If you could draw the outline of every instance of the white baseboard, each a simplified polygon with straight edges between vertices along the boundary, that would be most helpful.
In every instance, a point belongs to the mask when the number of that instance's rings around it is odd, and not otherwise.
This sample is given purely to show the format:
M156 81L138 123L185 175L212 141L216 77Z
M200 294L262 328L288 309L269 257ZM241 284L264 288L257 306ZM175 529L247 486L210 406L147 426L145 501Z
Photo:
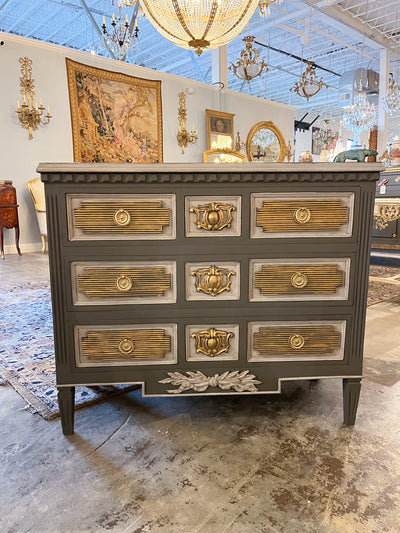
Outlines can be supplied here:
M40 243L20 243L20 249L22 254L26 253L37 252L42 250L42 244ZM4 251L5 255L18 254L15 244L11 245L5 245L4 247Z

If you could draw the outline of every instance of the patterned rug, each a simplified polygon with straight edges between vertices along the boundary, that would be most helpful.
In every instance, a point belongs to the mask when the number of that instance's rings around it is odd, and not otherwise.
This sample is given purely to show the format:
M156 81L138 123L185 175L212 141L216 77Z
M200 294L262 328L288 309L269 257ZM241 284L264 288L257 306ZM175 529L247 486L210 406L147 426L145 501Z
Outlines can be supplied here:
M27 410L34 413L38 413L48 420L59 416L55 375L54 353L50 288L48 282L40 282L12 288L5 292L0 292L0 375L3 379L3 384L9 383L28 403ZM83 407L129 390L138 388L138 386L120 386L75 387L75 404L76 408Z
M400 268L374 265L370 265L369 285L368 298L368 306L373 305L382 301L389 300L400 296Z
M27 410L38 413L48 420L59 416L55 375L52 318L49 282L41 282L12 288L0 294L0 377L13 386L28 403ZM368 306L400 296L400 269L389 267L371 266L368 300ZM138 388L138 386L120 386L76 387L75 402L77 409L110 397L110 396Z

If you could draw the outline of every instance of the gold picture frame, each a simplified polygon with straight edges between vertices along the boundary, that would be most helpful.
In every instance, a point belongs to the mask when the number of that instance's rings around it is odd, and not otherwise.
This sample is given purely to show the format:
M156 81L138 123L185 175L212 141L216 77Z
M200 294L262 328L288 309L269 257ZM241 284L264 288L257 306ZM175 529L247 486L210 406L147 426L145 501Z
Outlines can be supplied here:
M235 114L207 109L206 110L207 140L207 150L224 148L227 149L234 149L234 131L233 118Z
M155 163L163 161L162 116L161 93L161 81L144 79L85 65L66 58L73 141L74 161L79 162Z
M254 125L249 132L247 137L246 146L248 161L281 162L283 162L287 154L288 149L285 143L284 137L279 128L270 121L263 121ZM262 134L265 138L265 142L262 141Z
M203 163L239 163L246 162L247 160L245 155L238 151L234 150L211 149L209 150L203 151Z

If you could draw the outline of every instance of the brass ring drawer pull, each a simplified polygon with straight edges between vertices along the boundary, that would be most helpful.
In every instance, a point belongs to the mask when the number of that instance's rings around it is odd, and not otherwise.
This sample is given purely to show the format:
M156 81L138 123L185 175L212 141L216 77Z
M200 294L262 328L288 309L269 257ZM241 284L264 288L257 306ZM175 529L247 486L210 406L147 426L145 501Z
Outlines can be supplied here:
M311 217L311 213L309 209L305 207L301 207L301 208L296 209L293 214L293 217L296 223L301 224L303 224L308 223Z
M125 338L120 342L118 347L120 352L125 355L131 353L134 349L134 343L129 339Z
M122 275L117 278L116 282L116 286L121 292L125 292L129 291L132 287L132 282L131 278L125 275Z
M308 278L306 274L301 272L296 272L291 276L290 280L291 286L298 289L306 287L306 286L308 282Z
M289 337L289 346L294 349L300 349L304 346L305 342L305 340L303 336L299 334L294 334Z
M131 219L130 215L127 211L123 209L118 209L114 214L114 219L115 223L119 226L125 226L129 224Z

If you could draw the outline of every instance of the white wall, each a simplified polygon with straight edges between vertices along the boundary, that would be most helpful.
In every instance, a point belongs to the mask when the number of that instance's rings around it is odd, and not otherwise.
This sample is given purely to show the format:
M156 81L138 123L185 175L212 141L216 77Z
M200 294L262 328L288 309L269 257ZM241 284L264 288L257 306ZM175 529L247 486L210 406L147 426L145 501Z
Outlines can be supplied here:
M295 137L295 146L294 161L299 162L299 155L304 151L311 151L312 147L312 132L310 127L310 130L297 130ZM313 157L314 159L314 154Z
M40 236L33 205L26 183L38 175L35 170L39 162L73 162L73 149L65 57L88 65L139 77L162 80L163 139L164 162L202 162L202 153L206 148L206 108L235 113L234 124L235 132L239 130L244 141L251 127L259 121L270 120L282 131L286 141L293 141L293 129L295 108L231 91L221 92L213 86L139 67L125 63L5 34L0 34L0 39L6 42L0 49L1 94L0 105L1 126L0 131L0 179L11 179L17 191L21 235L20 240L22 253L40 249ZM32 60L32 73L35 84L36 99L42 98L45 106L50 105L51 123L33 132L33 139L28 141L28 132L20 126L16 113L17 100L22 100L18 81L21 76L19 58L27 56ZM187 108L188 128L194 123L199 135L197 143L188 147L183 156L176 140L179 123L177 117L178 93L187 87L195 90L186 100ZM6 253L15 253L14 230L4 229Z

